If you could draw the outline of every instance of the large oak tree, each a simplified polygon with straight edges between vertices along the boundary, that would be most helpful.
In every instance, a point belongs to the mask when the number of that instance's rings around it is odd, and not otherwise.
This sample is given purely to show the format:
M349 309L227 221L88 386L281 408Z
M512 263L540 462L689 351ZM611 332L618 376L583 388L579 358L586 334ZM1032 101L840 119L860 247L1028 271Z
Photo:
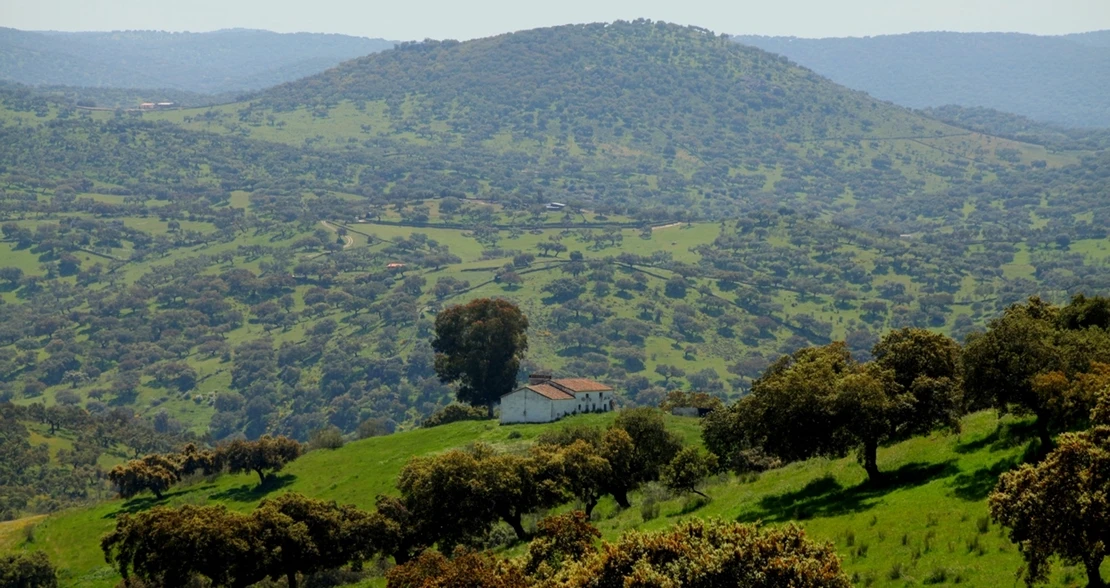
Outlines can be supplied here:
M1086 568L1089 587L1105 586L1100 574L1100 567L1110 548L1110 462L1110 395L1104 394L1091 417L1094 427L1084 433L1066 433L1060 436L1055 450L1036 466L1028 464L1003 475L989 499L990 511L993 519L1010 529L1010 539L1019 544L1026 562L1025 577L1028 584L1047 581L1051 559L1056 556L1068 563L1080 563Z
M494 406L501 396L511 391L515 385L521 359L528 347L526 332L529 325L528 320L518 307L509 301L497 299L476 299L467 304L453 306L439 313L435 322L435 337L432 344L435 353L435 370L442 383L458 383L457 396L459 400L477 406L486 406L492 418Z

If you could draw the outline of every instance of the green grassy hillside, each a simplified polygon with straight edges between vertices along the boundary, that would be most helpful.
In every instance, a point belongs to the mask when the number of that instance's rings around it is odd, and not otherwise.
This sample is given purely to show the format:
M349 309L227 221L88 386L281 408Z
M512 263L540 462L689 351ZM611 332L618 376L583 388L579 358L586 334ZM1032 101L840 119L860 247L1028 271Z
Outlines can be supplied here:
M704 491L712 498L708 503L667 495L659 489L648 489L633 496L633 508L621 512L609 498L596 509L597 525L608 540L629 529L659 529L686 517L715 517L778 524L796 520L816 539L834 543L849 573L862 586L887 586L961 583L975 587L1011 583L1022 559L1002 531L987 522L985 497L998 475L1021 460L1025 447L1025 423L1009 419L997 420L990 412L966 416L960 434L934 434L880 450L879 466L889 473L889 480L878 486L865 484L865 473L853 458L811 460L742 479L729 475L711 480ZM481 440L507 450L520 448L544 430L569 424L606 425L612 415L590 415L571 418L560 424L502 427L490 422L467 422L350 443L340 449L313 451L288 466L267 489L257 490L251 476L227 476L176 487L161 504L173 505L223 503L236 510L250 510L261 498L291 491L371 509L376 494L391 491L394 477L409 456L431 453ZM104 563L97 544L98 536L112 527L115 515L153 507L150 496L126 501L111 501L90 509L65 511L41 520L11 523L0 528L0 548L46 550L62 569L63 586L112 587L116 579ZM691 442L699 442L697 421L674 417L667 424ZM1070 567L1057 567L1052 585L1076 586L1083 574ZM659 505L658 516L645 515L644 503L655 501Z

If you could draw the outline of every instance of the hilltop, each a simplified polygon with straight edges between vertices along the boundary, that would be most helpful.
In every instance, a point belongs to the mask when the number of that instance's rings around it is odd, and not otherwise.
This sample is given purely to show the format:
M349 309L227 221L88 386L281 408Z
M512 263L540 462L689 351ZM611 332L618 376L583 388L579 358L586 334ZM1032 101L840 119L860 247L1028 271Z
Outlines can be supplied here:
M1043 147L995 138L950 125L841 87L782 58L697 28L641 21L538 29L472 41L407 43L396 50L360 58L318 75L267 90L242 102L214 108L151 114L149 118L174 122L189 129L231 134L333 152L334 165L354 165L371 158L374 174L355 173L358 193L401 200L463 194L496 201L568 200L623 209L665 208L686 215L723 219L767 206L790 206L830 217L836 210L856 225L884 223L891 232L912 233L921 225L892 223L889 211L922 193L989 183L1000 174L1034 165L1052 169L1078 161L1073 155L1048 153Z
M1038 121L1076 127L1110 127L1110 109L1103 98L1104 89L1110 85L1110 45L1106 30L1084 34L1050 37L1011 33L969 33L929 32L859 38L810 39L789 37L736 36L733 40L785 56L840 84L904 106L919 108L953 105L990 108L1033 118Z
M201 33L174 33L158 31L71 32L34 31L0 28L0 79L31 85L74 86L110 88L166 89L211 94L251 91L314 74L351 58L391 48L395 44L390 41L340 35L303 33L283 34L257 30L238 29Z

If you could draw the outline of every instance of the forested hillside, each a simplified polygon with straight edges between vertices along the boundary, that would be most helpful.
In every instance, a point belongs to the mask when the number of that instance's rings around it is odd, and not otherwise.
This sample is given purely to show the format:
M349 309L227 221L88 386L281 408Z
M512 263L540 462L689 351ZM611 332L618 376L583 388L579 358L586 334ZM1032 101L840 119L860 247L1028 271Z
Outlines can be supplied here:
M939 210L918 214L918 206L949 206L928 194L953 193L954 213L971 190L996 188L995 178L1006 177L1007 194L1046 188L1050 183L1025 184L1029 167L1054 177L1061 166L1079 161L1076 154L1050 154L1045 148L994 138L948 125L845 89L770 54L733 43L702 30L639 21L542 29L464 43L423 43L356 60L321 75L266 91L246 102L204 110L158 113L148 118L172 121L190 129L244 136L327 151L353 174L362 158L374 158L374 174L357 173L356 192L406 199L464 193L496 201L571 200L643 211L663 208L704 218L727 218L771 205L804 209L851 224L902 233L934 229Z
M940 107L923 109L924 114L950 124L986 134L1044 146L1054 151L1101 151L1110 147L1110 129L1102 128L1075 128L1039 122L1026 117L1003 112L991 108L949 105Z
M302 440L331 425L342 434L413 427L450 401L451 390L435 378L429 333L437 310L478 297L504 297L520 305L532 324L526 368L597 378L617 387L625 404L655 404L671 389L697 389L725 398L740 396L781 354L842 339L861 358L886 330L908 326L930 327L961 338L1008 305L1037 293L1060 303L1076 293L1106 291L1109 162L1104 151L1073 151L1074 143L1036 145L947 124L835 85L778 57L693 28L640 22L544 29L471 42L411 44L224 106L155 113L85 112L64 99L17 87L1 91L0 398L33 409L42 419L9 432L27 443L14 462L72 480L65 488L20 477L3 506L7 512L46 511L105 491L97 471L137 452L206 435L213 440L278 433ZM146 422L127 439L98 434L106 422Z
M785 59L697 28L639 21L533 30L474 41L410 43L219 106L148 112L77 109L69 89L0 88L0 521L0 551L49 553L65 586L111 586L124 576L159 586L211 581L215 585L434 585L446 576L493 578L499 586L590 585L604 569L616 586L634 573L622 554L644 549L682 564L635 568L642 577L689 586L681 574L747 574L752 560L736 544L798 551L811 563L782 569L786 579L821 568L811 585L988 584L1015 572L1069 586L1085 571L1097 579L1101 557L1071 556L1050 575L1044 565L1058 545L1018 550L1012 541L1029 532L1006 497L987 499L1002 473L1025 461L1045 461L1003 480L1039 475L1106 441L1109 397L1092 411L1110 375L1110 241L1110 159L1102 133L1068 131L995 111L959 107L917 112L841 87ZM703 421L649 409L573 416L571 426L500 426L486 419L486 401L536 370L612 385L618 405L708 410ZM443 310L477 300L514 326L512 351L495 366L497 388L465 391L478 407L448 404L465 385L445 362L477 372L489 366L480 337L467 337L469 361L445 358ZM0 555L0 572L51 569L43 556ZM811 540L791 528L754 529L734 521L803 522ZM1073 483L1066 506L1102 499Z
M31 85L75 86L111 88L169 89L211 94L256 90L317 73L348 59L391 48L394 42L377 39L308 33L286 34L244 29L224 30L207 33L174 33L155 31L82 32L72 33L51 31L39 32L0 28L0 79Z
M1105 31L1059 37L1044 37L1012 33L960 33L936 32L856 38L809 39L788 37L737 36L734 40L780 54L840 84L901 105L917 108L953 105L990 108L1033 118L1038 121L1076 127L1110 127L1110 108L1102 98L1103 89L1110 85L1110 48Z

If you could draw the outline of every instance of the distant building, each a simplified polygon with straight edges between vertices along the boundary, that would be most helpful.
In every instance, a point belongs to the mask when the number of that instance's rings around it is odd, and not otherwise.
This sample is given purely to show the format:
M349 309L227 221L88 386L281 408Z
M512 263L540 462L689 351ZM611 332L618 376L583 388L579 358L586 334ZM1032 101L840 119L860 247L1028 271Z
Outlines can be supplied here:
M696 417L703 417L713 411L709 408L689 407L673 407L670 413L675 416Z
M145 102L140 104L139 108L143 110L151 110L155 109L157 105L155 103L151 102Z
M500 398L500 424L533 423L548 423L556 421L566 415L573 414L612 411L615 405L613 388L590 379L578 378L553 379L550 374L534 374L529 377L529 384L504 395Z
M395 263L388 263L386 266L387 269L393 270L402 269L406 267L406 265L407 264L394 262Z
M561 210L565 209L567 205L564 203L555 202L551 202L544 206L548 210Z

